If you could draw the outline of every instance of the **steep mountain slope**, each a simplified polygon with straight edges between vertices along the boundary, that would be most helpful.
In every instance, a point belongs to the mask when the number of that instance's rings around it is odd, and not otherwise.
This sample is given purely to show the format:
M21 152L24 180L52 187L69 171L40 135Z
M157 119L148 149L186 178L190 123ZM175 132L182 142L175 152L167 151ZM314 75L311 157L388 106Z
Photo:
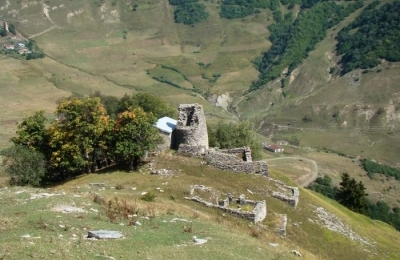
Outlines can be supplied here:
M397 165L400 149L396 144L399 139L399 116L398 109L399 103L398 94L400 89L399 80L399 63L382 59L380 63L371 69L356 69L342 75L344 66L342 56L336 52L337 44L336 37L339 32L353 21L361 13L360 9L329 30L325 39L317 44L300 66L292 70L287 76L283 75L268 83L265 87L246 96L235 106L238 113L244 117L254 117L259 124L259 129L265 134L288 140L295 138L303 145L325 147L354 156L370 157L385 163Z

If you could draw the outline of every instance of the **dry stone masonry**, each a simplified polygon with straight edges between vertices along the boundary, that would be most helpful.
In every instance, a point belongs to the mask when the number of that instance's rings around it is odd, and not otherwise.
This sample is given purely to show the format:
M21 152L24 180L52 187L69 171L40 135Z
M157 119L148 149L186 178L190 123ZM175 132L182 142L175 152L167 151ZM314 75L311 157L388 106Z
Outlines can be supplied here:
M277 186L281 188L282 190L286 192L286 194L282 192L278 192L274 191L272 194L272 197L276 198L283 201L296 208L299 201L299 191L298 187L295 187L289 186L278 180L269 179L272 181L276 182Z
M192 156L205 154L205 153L208 148L208 135L206 121L202 105L196 104L180 104L178 112L178 120L176 128L173 133L172 138L172 147L178 151L178 152Z
M221 169L236 172L241 172L259 174L266 176L268 176L268 166L266 162L252 161L251 153L251 149L247 147L220 150L213 148L209 150L208 143L208 132L203 107L198 104L180 104L178 111L178 119L176 127L172 134L171 147L180 153L189 156L205 156L207 163L212 166Z
M266 162L257 161L253 162L251 156L251 151L249 147L242 147L244 148L239 148L222 150L218 150L214 148L210 149L206 152L206 159L207 163L215 167L223 170L227 170L235 172L241 172L259 174L266 176L268 176L268 166Z
M253 221L254 223L258 223L262 222L265 218L267 214L267 209L265 200L263 201L259 201L247 200L244 194L240 195L239 199L235 199L232 195L228 195L228 197L222 200L218 200L216 204L205 200L195 195L195 190L210 192L212 188L201 185L194 185L190 187L190 193L191 197L184 197L186 199L198 202L203 204L208 207L218 208L235 216L247 219ZM254 210L250 211L244 211L239 208L239 209L230 208L229 205L234 203L241 205L252 205Z

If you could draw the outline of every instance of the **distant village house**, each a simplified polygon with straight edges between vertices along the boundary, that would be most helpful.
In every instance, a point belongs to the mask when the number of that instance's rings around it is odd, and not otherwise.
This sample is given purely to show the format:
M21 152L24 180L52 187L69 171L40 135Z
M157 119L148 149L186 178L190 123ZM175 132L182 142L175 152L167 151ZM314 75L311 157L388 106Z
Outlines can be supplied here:
M275 144L271 144L273 145L264 145L264 148L269 151L276 153L279 153L284 151L284 148L281 147Z

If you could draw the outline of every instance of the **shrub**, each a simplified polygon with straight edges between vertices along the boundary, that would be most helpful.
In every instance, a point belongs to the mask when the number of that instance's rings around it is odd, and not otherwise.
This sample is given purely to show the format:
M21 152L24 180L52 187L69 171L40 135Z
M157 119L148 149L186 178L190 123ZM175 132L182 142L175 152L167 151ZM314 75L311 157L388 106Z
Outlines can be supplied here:
M149 192L141 196L141 200L149 202L154 202L157 195L156 195L153 193Z
M10 182L11 185L18 185L23 186L27 185L34 186L40 186L42 179L46 173L46 164L45 159L43 154L20 145L16 145L11 147L0 152L3 157L2 165L5 167L5 171L11 177Z

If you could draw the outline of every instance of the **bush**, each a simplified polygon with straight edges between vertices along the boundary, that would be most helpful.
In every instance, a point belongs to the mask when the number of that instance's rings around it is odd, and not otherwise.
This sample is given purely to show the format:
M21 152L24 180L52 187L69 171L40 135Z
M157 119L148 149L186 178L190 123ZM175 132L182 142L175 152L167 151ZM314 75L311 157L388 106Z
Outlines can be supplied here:
M30 53L26 56L26 60L36 59L43 58L46 56L42 53L37 53L39 52L33 53L34 52Z
M11 147L0 152L3 157L2 166L6 167L5 168L5 172L11 177L10 181L10 185L15 185L24 186L28 185L33 186L40 186L42 179L46 173L46 164L45 160L44 155L39 152L30 149L20 145L16 145Z
M208 126L209 139L209 143L210 147L216 147L224 149L248 146L251 148L252 154L253 159L259 159L261 156L262 145L257 138L253 129L253 127L249 122L233 123L228 123L221 121L216 128L211 128Z
M9 32L10 32L14 35L16 35L16 30L14 24L9 24L8 27Z
M141 196L141 200L149 202L154 202L156 197L158 196L156 195L155 194L151 192L147 192L147 193Z

